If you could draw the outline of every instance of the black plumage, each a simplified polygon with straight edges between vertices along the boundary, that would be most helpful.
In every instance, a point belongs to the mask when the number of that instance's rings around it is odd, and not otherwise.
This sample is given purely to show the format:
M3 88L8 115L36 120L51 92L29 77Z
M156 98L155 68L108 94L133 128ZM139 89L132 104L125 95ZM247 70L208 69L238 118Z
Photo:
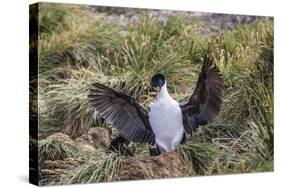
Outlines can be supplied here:
M97 111L107 122L111 123L114 128L118 129L121 135L125 138L131 141L139 143L145 143L154 144L155 140L154 135L149 124L147 112L137 103L135 99L123 93L114 91L114 90L103 85L98 83L94 83L90 91L89 97L90 101Z
M224 84L222 76L219 71L217 67L210 58L206 54L204 61L201 72L198 79L196 87L192 95L189 100L184 102L180 104L182 110L183 118L183 122L186 133L191 134L197 129L199 125L205 125L214 121L214 119L218 116L221 109L222 100L224 88Z

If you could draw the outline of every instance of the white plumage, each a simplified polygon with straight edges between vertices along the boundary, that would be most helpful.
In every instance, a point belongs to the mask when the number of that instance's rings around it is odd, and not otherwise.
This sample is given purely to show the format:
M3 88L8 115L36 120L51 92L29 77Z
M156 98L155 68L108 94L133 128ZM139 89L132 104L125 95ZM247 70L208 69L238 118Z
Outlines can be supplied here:
M161 153L167 152L175 150L177 145L181 142L184 133L184 129L182 119L182 112L180 107L177 101L172 98L168 93L167 88L165 83L157 94L156 99L150 106L149 118L149 122L155 135L155 141L158 146Z

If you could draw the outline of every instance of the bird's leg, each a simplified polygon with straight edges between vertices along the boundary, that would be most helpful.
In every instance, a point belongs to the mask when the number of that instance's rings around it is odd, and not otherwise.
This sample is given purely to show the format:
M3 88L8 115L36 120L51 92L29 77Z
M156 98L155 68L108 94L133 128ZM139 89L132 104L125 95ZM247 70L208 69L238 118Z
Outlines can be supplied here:
M161 153L159 149L159 147L156 143L156 148L155 146L149 147L150 156L152 157L160 155Z
M122 136L118 136L112 140L110 145L109 147L109 151L116 152L116 151L120 151L121 154L125 156L134 156L134 155L126 146L131 142L129 141L123 137Z
M186 140L186 135L187 134L183 133L183 136L181 141L180 144L184 144Z

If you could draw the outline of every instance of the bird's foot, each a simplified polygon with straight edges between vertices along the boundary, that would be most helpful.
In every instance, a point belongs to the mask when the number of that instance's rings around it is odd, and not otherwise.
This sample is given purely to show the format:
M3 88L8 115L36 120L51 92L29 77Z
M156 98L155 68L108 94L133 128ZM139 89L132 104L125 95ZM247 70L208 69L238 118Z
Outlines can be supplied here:
M130 142L121 136L117 136L119 137L114 138L111 142L110 146L108 150L108 152L119 152L122 154L120 155L127 156L134 156L133 152L130 150L129 150L127 146Z
M158 147L157 146L155 147L151 147L149 148L150 156L153 157L160 155L161 153Z

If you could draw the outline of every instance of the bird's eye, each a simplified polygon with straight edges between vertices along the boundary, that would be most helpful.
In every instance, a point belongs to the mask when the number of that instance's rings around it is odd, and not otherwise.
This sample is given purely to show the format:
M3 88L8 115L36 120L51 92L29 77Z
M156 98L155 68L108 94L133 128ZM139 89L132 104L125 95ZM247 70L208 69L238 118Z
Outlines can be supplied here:
M159 81L158 82L161 87L164 85L164 80L163 79L159 79Z

